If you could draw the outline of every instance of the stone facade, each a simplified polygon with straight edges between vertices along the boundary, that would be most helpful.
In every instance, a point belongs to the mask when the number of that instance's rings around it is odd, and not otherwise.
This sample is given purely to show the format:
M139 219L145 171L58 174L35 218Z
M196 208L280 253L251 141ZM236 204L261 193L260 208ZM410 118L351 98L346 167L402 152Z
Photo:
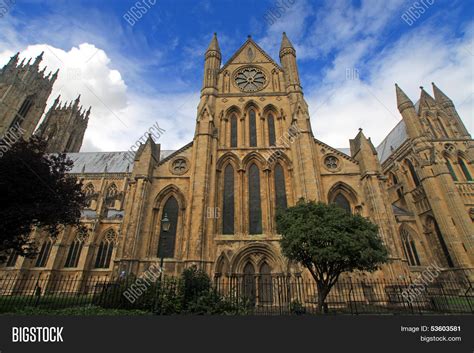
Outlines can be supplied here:
M247 273L266 274L306 273L281 255L274 218L277 206L294 205L299 198L337 203L351 212L363 215L379 225L381 237L390 250L390 263L371 276L391 279L407 277L433 263L442 265L448 273L468 273L472 266L473 217L474 213L473 142L456 112L453 103L434 85L434 99L423 90L419 101L415 106L397 86L396 92L402 120L377 149L361 130L350 142L350 150L333 148L314 137L298 73L295 50L284 33L280 51L280 63L275 62L250 37L223 66L217 36L213 38L205 54L204 75L193 141L176 151L163 150L150 137L138 150L133 161L127 161L126 152L69 153L75 163L72 173L82 180L89 203L83 214L83 222L91 229L87 237L79 237L73 229L67 229L54 241L39 232L35 235L43 247L38 259L16 259L2 269L3 275L36 276L40 274L88 279L96 279L143 272L151 265L163 261L166 275L178 275L186 266L197 265L216 277Z

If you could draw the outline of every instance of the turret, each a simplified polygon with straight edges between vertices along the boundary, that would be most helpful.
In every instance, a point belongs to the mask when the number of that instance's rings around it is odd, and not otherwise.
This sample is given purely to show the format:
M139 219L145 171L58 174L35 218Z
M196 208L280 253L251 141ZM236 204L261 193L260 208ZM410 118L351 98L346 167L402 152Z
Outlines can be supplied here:
M205 53L204 78L203 82L202 95L208 94L215 95L217 90L217 80L218 74L221 64L221 54L217 38L217 34L215 33Z
M285 32L283 32L282 42L281 43L279 55L281 64L284 70L286 80L287 90L290 92L302 92L300 82L299 75L296 62L296 51L291 43L288 38Z
M395 85L396 89L396 93L397 103L398 109L404 120L406 125L407 132L410 138L415 138L420 136L421 128L418 116L413 103L403 91L396 83Z

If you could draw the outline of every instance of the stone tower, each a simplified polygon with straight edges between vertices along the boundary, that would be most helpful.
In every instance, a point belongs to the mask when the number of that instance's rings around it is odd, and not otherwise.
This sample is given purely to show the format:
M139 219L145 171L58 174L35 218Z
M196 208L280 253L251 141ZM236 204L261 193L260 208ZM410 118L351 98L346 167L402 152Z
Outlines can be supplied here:
M400 88L396 85L397 102L411 145L406 154L394 161L393 167L385 167L386 171L402 171L407 177L403 184L403 194L399 197L405 197L412 213L416 215L427 244L425 257L448 268L455 269L467 269L471 267L473 252L473 240L474 228L469 214L472 203L472 178L468 167L472 162L473 143L470 136L458 115L451 100L433 84L435 99L421 87L421 93L418 101L415 105Z
M42 60L43 53L36 57L32 64L30 59L26 64L23 60L20 64L18 63L19 53L10 58L10 60L0 71L0 136L3 136L9 129L17 124L25 131L22 138L28 139L33 133L45 109L48 97L51 93L53 85L57 77L58 71L54 73L45 74L46 67L39 71L39 65Z
M50 153L59 152L79 152L88 123L91 107L86 111L79 105L80 101L80 96L77 97L75 101L63 105L59 102L60 96L58 96L47 113L43 121L40 125L36 134L47 142L47 146L46 151Z

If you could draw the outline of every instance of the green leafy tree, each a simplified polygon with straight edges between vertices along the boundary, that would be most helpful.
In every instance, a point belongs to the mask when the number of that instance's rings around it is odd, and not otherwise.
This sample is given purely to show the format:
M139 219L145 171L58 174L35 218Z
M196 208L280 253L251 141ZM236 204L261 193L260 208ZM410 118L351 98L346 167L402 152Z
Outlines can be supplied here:
M82 184L78 183L76 178L67 174L74 164L63 154L46 155L45 150L46 146L45 142L33 136L28 142L21 139L10 147L0 159L0 261L4 261L7 255L13 251L22 256L34 256L37 250L35 242L30 238L30 233L34 227L44 230L55 237L64 226L77 226L81 232L85 230L79 224L81 210L85 205L85 196L82 191Z
M342 273L357 270L373 272L388 259L388 252L378 235L378 226L358 215L353 215L336 205L312 202L307 202L300 200L295 206L279 211L276 218L278 233L282 235L281 244L282 252L288 259L298 262L308 269L317 284L318 292L318 311L323 312L325 301L332 288Z

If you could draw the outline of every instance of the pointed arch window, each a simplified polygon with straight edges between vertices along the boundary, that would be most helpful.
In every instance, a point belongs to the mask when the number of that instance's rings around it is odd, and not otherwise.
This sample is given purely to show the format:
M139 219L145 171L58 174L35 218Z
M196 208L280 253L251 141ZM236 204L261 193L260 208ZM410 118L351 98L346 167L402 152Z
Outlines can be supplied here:
M277 209L287 209L287 200L285 180L284 171L281 165L278 162L275 167L274 174L275 199L275 204Z
M50 129L51 130L47 131L47 135L45 136L45 140L48 141L53 139L56 135L58 130L57 125L58 124L54 124Z
M110 266L111 260L116 239L116 234L113 229L109 229L105 234L103 239L100 243L98 249L97 255L96 257L95 268L109 268Z
M234 169L231 164L228 164L224 171L224 179L223 202L223 226L223 234L234 234L234 179Z
M406 163L408 167L413 181L416 187L420 185L420 182L418 176L414 167L410 160L408 160L407 158Z
M248 191L249 229L249 234L262 234L262 215L261 204L260 185L260 181L259 170L256 164L252 164L249 169L248 184Z
M402 228L400 232L402 240L404 253L408 261L410 266L420 266L420 262L417 250L416 249L415 243L410 234L405 228Z
M445 158L446 164L448 169L451 176L454 181L458 181L457 175L456 174L448 158Z
M458 159L458 163L460 166L466 180L469 181L473 181L472 177L464 161L460 156Z
M114 184L116 183L112 183L107 189L106 196L106 205L108 208L112 208L115 207L115 202L118 196L118 190L116 185Z
M453 262L447 246L442 233L437 222L434 218L429 219L432 225L432 227L438 240L443 254L445 258L446 262L449 267L454 267L454 263Z
M265 262L260 266L259 281L259 302L263 304L269 304L273 302L273 291L271 271L271 267Z
M70 246L64 267L68 268L72 268L77 267L79 261L83 246L83 241L84 240L79 237L77 237Z
M272 113L269 113L268 118L268 131L269 145L271 146L275 146L276 143L275 126L274 118Z
M246 262L248 263L244 266L243 273L243 283L242 281L243 286L242 290L245 298L249 299L252 303L255 303L256 295L255 271L254 267L251 262Z
M15 126L17 124L21 127L30 109L33 104L33 101L32 96L28 96L23 102L15 117L10 126L10 128Z
M257 145L257 141L256 122L256 114L254 109L250 109L249 112L249 139L250 147L256 147Z
M65 150L67 151L65 152L69 152L73 147L75 143L75 135L73 131L70 136L67 142Z
M39 253L36 259L35 267L45 267L47 263L50 253L52 245L52 241L50 240L45 240L42 245Z
M349 201L340 191L334 198L333 202L338 206L346 211L346 212L351 213L351 206Z
M230 147L237 147L238 142L238 120L236 115L235 113L231 115L230 122Z
M176 235L178 223L179 209L178 203L175 197L171 195L167 200L164 206L162 215L167 217L170 223L169 229L165 230L164 227L160 227L160 233L158 249L158 257L163 258L173 258L174 256Z
M90 183L88 184L87 184L84 190L84 192L86 200L86 207L90 207L91 205L92 199L95 192L94 186Z

